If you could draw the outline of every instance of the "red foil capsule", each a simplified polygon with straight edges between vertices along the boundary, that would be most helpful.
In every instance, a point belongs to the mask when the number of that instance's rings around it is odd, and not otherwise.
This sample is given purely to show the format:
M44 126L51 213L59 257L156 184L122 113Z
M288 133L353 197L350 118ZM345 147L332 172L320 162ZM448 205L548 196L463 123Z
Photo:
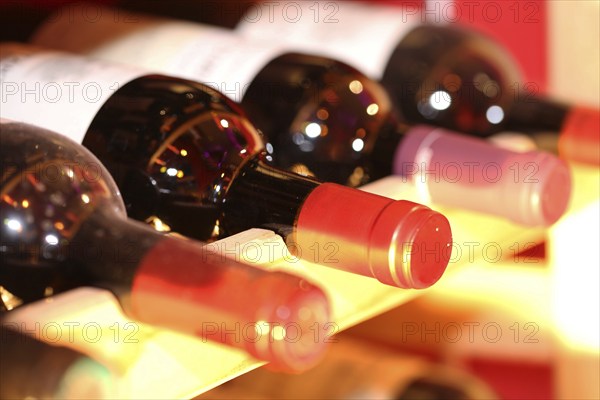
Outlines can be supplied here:
M204 246L167 237L151 249L141 262L132 287L130 303L130 312L133 317L145 322L170 328L196 335L202 339L224 343L245 350L256 358L268 361L276 369L292 372L306 369L317 363L324 354L327 344L322 340L315 340L312 332L330 322L329 307L326 296L320 289L301 278L282 272L268 272L252 266L237 263Z
M443 215L422 205L407 201L398 201L368 193L361 192L335 184L325 183L313 190L304 203L296 224L295 245L301 249L305 249L332 244L337 250L334 262L315 260L327 266L367 276L371 276L386 284L403 288L426 288L438 281L446 269L451 253L452 235L449 223Z

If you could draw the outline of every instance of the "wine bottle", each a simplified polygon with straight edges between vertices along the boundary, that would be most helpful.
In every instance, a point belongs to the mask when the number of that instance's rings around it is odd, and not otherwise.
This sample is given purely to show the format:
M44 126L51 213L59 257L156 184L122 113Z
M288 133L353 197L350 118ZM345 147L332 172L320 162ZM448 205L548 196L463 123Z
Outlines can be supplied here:
M142 223L127 219L124 206L115 183L100 163L89 151L62 135L21 123L8 122L0 124L2 181L0 187L1 255L0 280L5 288L26 303L79 286L93 286L108 289L115 294L127 315L142 322L165 327L243 349L258 359L270 361L275 368L297 371L312 366L322 355L327 345L310 339L308 334L293 341L273 332L292 323L302 331L329 321L329 302L322 290L301 278L282 272L270 272L226 258L196 242L164 235ZM255 326L262 333L252 340L238 340L239 336L226 333Z
M506 217L520 224L549 226L565 212L570 192L570 177L566 164L546 153L536 152L521 154L499 149L481 140L464 138L439 129L410 126L400 122L393 104L383 88L350 66L325 57L285 53L284 47L241 38L226 30L192 23L169 21L151 17L136 16L137 25L117 22L110 16L119 13L113 9L105 9L100 18L92 23L83 19L55 21L37 37L47 44L112 60L118 60L179 76L207 82L240 98L242 105L255 125L261 129L275 147L274 161L277 166L350 186L356 186L395 173L419 185L424 200ZM147 39L154 43L151 49L140 44Z
M19 332L17 324L0 322L0 346L1 350L0 365L0 399L97 399L110 398L116 395L116 389L112 381L110 372L107 368L85 355L66 347L53 346L34 339Z
M541 143L551 132L561 157L595 165L600 164L600 110L596 107L568 105L539 95L535 83L523 83L516 64L506 50L489 38L473 31L448 24L442 25L423 24L425 18L411 9L348 1L334 2L316 1L295 3L292 18L282 11L282 5L271 5L275 10L258 18L254 9L241 18L236 30L241 34L265 41L287 41L290 49L335 57L359 68L372 78L380 80L393 96L408 121L432 124L484 137L508 130L527 132ZM42 28L39 37L41 43L45 34Z
M451 229L445 217L427 207L408 201L398 201L330 183L324 183L270 166L262 138L244 116L238 106L220 93L202 84L175 78L155 75L134 75L132 71L119 75L120 66L92 63L85 58L57 53L37 53L32 49L26 50L20 45L4 45L2 49L2 84L7 88L0 112L5 117L37 124L49 128L65 124L65 130L100 158L114 176L126 203L128 215L136 219L149 222L156 221L176 232L199 239L233 234L253 227L269 228L282 234L298 257L331 267L375 278L386 284L407 288L425 288L436 282L442 275L449 261L451 248ZM97 93L103 93L103 103L86 100L87 92L74 92L81 98L75 99L66 94L53 103L45 92L46 88L68 86L74 82L82 88L97 86ZM27 89L40 94L40 98L28 95ZM75 112L79 119L66 124ZM334 257L329 257L331 252L316 249L333 249ZM126 74L131 80L122 80Z

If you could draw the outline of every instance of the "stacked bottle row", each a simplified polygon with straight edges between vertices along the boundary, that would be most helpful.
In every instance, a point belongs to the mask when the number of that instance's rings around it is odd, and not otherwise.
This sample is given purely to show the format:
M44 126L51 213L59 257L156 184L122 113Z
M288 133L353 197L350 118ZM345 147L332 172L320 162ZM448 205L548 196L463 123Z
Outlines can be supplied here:
M407 184L417 186L425 204L442 204L503 217L527 226L550 226L560 218L568 204L571 183L567 163L546 151L515 151L484 139L504 129L527 131L533 136L551 130L561 140L561 157L596 164L597 110L562 107L538 98L531 102L513 101L508 86L515 75L500 49L490 51L484 38L451 27L403 25L379 48L371 33L359 32L372 56L309 37L300 42L291 36L286 44L268 45L277 32L287 31L280 21L264 28L240 24L237 33L220 28L138 15L129 25L120 10L104 8L92 22L80 13L59 13L40 28L29 44L5 43L0 45L2 157L1 208L2 234L0 284L25 303L78 286L89 285L111 289L131 318L201 336L200 321L212 320L228 324L273 321L273 326L326 324L330 318L328 298L322 290L299 276L268 271L222 258L199 243L167 234L172 231L203 242L218 239L255 227L271 229L283 237L291 250L334 242L339 250L335 263L312 259L306 260L368 277L399 288L427 288L439 280L449 262L452 246L451 227L443 215L422 204L369 194L354 188L393 173L404 176ZM301 371L319 361L326 344L267 339L268 343L230 343L283 370ZM389 13L362 5L341 3L344 14L367 9L383 18ZM375 81L348 64L326 57L332 47L336 56L365 70ZM81 251L92 244L106 249L93 259Z

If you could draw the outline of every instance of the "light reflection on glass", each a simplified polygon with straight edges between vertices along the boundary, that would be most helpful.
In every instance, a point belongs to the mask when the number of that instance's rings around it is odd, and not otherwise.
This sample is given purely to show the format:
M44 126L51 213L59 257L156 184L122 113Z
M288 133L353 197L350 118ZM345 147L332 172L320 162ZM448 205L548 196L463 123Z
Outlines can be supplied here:
M354 80L350 82L349 87L350 91L355 94L360 94L363 90L363 86L361 82L357 80Z
M81 197L82 201L86 204L89 204L90 200L90 197L86 194L82 194Z
M2 201L4 201L6 203L14 206L16 204L15 200L14 200L8 195L3 195L2 197Z
M317 116L320 120L324 120L328 119L329 115L329 113L326 109L322 108L318 110L316 114Z
M348 182L351 186L356 187L354 186L359 186L361 182L362 182L365 175L365 170L361 167L356 167L351 175L348 180Z
M9 311L18 306L22 304L22 300L10 292L5 288L2 286L0 286L0 300L4 305L8 311Z
M366 110L367 114L372 116L378 113L379 109L379 106L375 103L373 103L369 105Z
M364 142L362 139L358 138L356 138L352 143L352 147L354 151L359 152L364 149Z
M439 111L448 109L450 106L452 101L449 93L443 90L438 90L431 95L429 99L429 103L434 109Z
M5 220L5 224L6 224L8 228L14 231L19 233L22 232L22 225L19 220L13 219L7 219L9 220Z
M150 216L145 222L152 226L154 229L160 232L167 232L171 231L171 230L170 226L166 224L159 218L155 216Z
M304 164L298 163L299 164L295 164L291 167L288 169L293 172L300 175L314 177L314 173Z
M267 328L269 327L269 323L263 320L260 320L254 323L254 329L258 337L262 336L262 330L261 326L266 326Z
M53 245L57 245L59 241L57 236L53 234L49 234L45 236L45 240L48 244Z
M284 340L286 336L286 330L283 326L279 325L277 325L273 327L272 332L272 336L274 340L279 341Z
M171 176L172 177L176 176L178 171L176 170L178 169L172 168L168 168L166 171L167 175Z
M494 105L495 106L490 106L486 112L486 117L490 123L494 124L498 124L499 123L504 119L504 112L502 108L500 106Z
M301 145L305 141L304 137L305 136L300 133L297 132L293 134L292 139L293 143L297 145Z
M221 126L224 128L229 128L229 122L225 119L221 119L220 122Z
M305 128L305 133L308 137L313 138L320 136L321 132L321 126L317 123L313 122L308 124Z

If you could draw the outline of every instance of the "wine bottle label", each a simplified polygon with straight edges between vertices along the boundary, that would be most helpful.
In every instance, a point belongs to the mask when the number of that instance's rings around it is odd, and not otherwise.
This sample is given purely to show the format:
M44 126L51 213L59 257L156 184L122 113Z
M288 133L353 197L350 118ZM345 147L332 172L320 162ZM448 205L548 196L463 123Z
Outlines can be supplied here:
M97 113L107 99L126 83L149 73L133 67L109 64L76 56L55 52L16 54L0 59L1 104L0 113L2 117L35 125L64 134L76 142L81 143L90 124Z
M600 109L589 107L573 107L566 116L560 133L559 142L559 154L564 158L593 165L600 165Z
M289 49L330 57L343 61L357 68L367 75L376 79L380 79L390 56L403 36L416 26L419 20L415 10L397 7L376 6L349 1L302 1L298 2L264 4L250 8L237 26L240 34L267 42L275 40L285 42Z
M33 42L75 52L79 52L101 59L130 64L155 70L170 75L201 82L218 90L238 102L258 72L272 59L285 52L282 46L246 39L226 29L193 23L164 20L140 15L134 17L136 23L126 23L125 19L113 19L118 12L109 8L102 8L101 16L92 24L80 15L56 17L49 21L34 35Z

